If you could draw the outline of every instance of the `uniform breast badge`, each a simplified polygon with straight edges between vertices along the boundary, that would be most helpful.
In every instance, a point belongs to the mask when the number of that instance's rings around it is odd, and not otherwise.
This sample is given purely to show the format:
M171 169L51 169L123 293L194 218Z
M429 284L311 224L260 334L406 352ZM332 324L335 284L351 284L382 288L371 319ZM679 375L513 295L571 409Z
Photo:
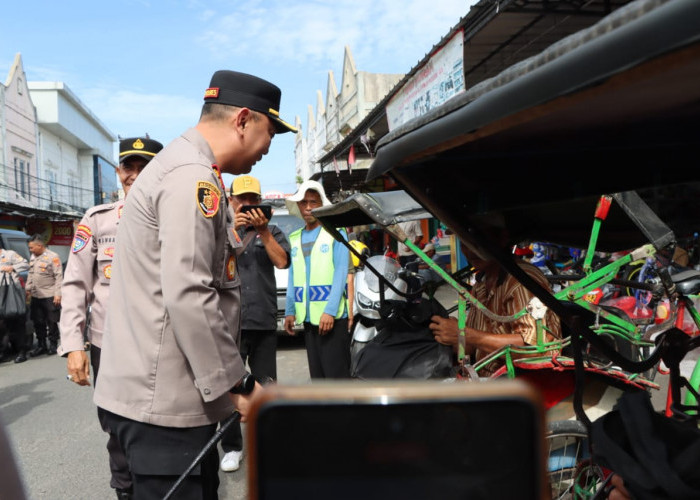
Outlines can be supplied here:
M226 269L227 279L230 281L234 279L236 272L236 261L235 257L232 255L227 258L229 259L228 260L226 265Z
M210 182L202 181L198 181L196 193L198 207L203 215L208 218L215 216L219 208L221 196L221 192L219 188Z

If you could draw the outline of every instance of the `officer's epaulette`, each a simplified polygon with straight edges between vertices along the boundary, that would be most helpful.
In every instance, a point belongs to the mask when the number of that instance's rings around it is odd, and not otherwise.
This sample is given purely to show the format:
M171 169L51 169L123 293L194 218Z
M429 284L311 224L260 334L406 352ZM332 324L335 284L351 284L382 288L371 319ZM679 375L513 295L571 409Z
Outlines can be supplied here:
M85 216L90 216L97 213L109 211L119 207L124 202L120 200L120 201L109 203L97 205L90 208L86 211Z

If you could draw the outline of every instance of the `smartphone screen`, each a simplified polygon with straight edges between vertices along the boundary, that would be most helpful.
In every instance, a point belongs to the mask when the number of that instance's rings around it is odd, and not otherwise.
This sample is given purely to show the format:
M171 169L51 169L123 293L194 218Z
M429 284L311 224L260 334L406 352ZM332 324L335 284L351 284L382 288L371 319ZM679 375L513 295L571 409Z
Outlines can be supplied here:
M271 219L272 213L272 207L269 205L250 205L246 206L242 206L241 209L242 212L248 212L254 209L260 209L268 220Z
M538 438L542 433L538 410L527 398L475 398L463 401L442 401L375 404L332 402L302 402L276 401L262 408L256 419L253 439L256 443L257 490L259 499L294 498L317 499L441 499L538 499L542 490L541 442Z

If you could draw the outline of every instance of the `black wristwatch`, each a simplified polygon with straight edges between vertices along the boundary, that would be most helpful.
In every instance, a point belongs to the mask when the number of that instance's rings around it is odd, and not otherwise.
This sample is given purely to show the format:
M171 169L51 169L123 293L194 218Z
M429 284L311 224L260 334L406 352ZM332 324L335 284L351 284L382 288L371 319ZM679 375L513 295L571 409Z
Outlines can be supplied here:
M230 389L229 392L233 394L238 394L247 395L252 393L255 387L256 380L254 376L247 372L237 385Z

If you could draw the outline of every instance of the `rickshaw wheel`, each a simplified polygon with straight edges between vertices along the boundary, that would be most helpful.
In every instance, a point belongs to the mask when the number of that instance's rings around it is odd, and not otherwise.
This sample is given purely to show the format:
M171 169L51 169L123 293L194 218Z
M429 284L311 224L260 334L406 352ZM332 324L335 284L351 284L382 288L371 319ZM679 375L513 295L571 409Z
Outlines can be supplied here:
M604 483L605 479L605 475L601 467L592 462L589 458L578 465L578 469L575 474L574 485L571 498L576 499L587 499L594 498L596 494Z
M547 468L552 500L559 500L579 498L574 496L576 490L575 486L579 472L579 466L589 458L588 436L585 426L581 422L574 420L549 422L547 433L545 437L548 448L548 459Z

